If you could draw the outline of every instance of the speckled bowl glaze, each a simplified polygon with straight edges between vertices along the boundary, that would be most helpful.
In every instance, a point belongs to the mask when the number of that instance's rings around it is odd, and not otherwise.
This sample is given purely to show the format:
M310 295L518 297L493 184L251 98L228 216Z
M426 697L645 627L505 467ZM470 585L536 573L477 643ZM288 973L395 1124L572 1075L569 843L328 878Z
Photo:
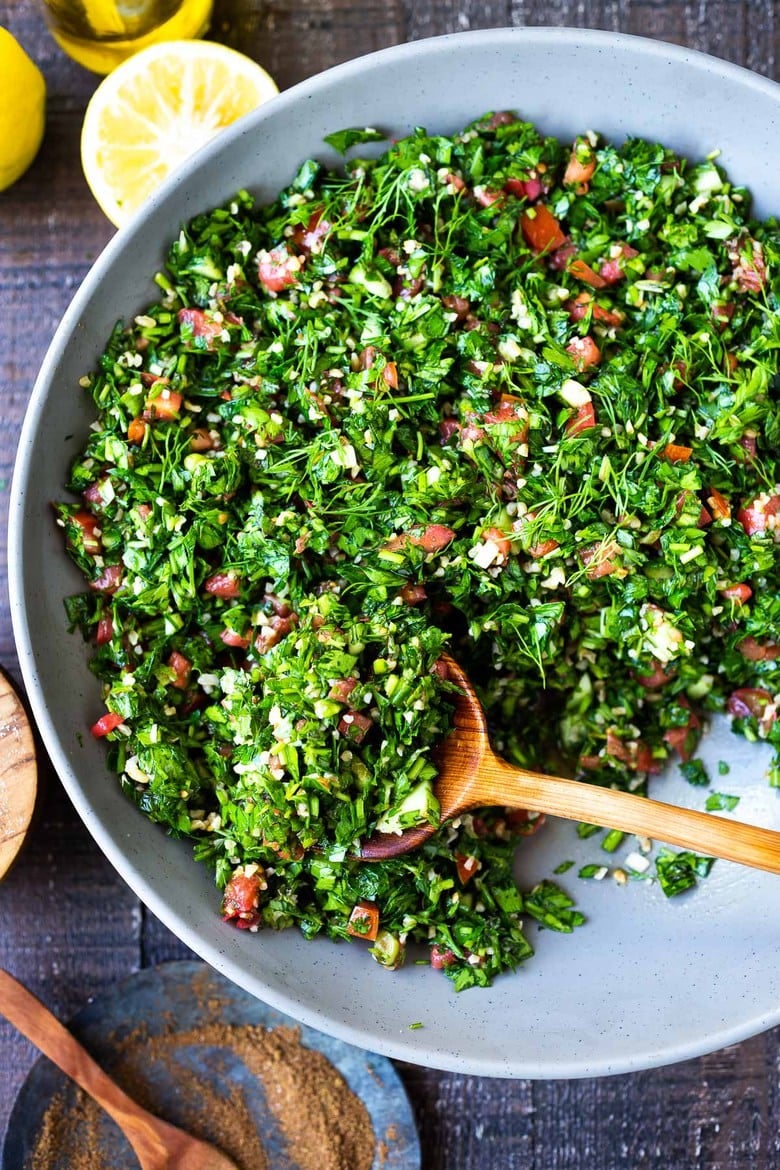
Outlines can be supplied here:
M615 141L634 134L659 139L695 159L718 147L732 178L751 186L759 214L779 213L780 86L728 64L673 46L612 34L574 30L528 29L470 33L400 46L346 64L287 91L217 139L173 179L109 245L93 267L62 321L44 362L25 421L12 491L10 557L13 619L25 681L43 739L61 778L91 833L129 885L174 932L213 966L277 1009L347 1041L404 1060L476 1074L547 1078L623 1072L691 1057L780 1023L778 879L720 862L703 889L671 901L641 882L624 887L563 877L591 921L571 937L531 931L538 955L520 971L497 981L494 988L455 995L445 977L414 963L394 975L374 964L361 947L306 941L294 932L254 935L223 926L210 874L192 861L188 844L171 842L128 803L105 766L103 746L84 733L100 709L98 684L87 669L84 644L66 632L62 598L80 587L51 519L50 501L60 496L68 464L83 444L92 415L77 379L92 366L117 318L132 316L154 297L152 277L181 221L227 199L240 186L270 198L308 155L336 162L322 144L323 135L345 126L374 125L398 136L417 125L448 133L489 109L516 108L547 131L568 137L592 127ZM740 816L780 827L778 796L765 785L767 757L721 728L706 739L704 759L731 762L727 791L741 794ZM542 877L564 858L594 860L595 845L577 841L571 825L552 826L523 847L517 863L523 884ZM700 793L669 776L655 788L664 798L701 804Z

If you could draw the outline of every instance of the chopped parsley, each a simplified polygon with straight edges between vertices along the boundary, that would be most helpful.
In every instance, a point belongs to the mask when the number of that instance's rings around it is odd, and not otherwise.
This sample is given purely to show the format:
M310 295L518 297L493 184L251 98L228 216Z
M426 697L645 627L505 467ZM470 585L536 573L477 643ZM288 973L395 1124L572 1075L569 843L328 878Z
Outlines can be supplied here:
M696 885L697 879L708 875L715 859L690 852L675 852L663 848L655 860L656 872L660 886L667 897L675 896Z
M555 875L561 875L565 873L575 865L574 860L564 860L555 867L553 871Z
M680 765L680 770L684 777L691 785L698 786L707 786L710 782L705 766L702 760L696 758L685 762Z
M68 548L89 587L67 603L68 619L92 644L91 667L103 684L106 711L94 725L130 799L172 835L189 837L223 889L223 915L238 928L297 926L306 936L359 937L383 966L399 967L408 941L422 941L458 989L484 984L530 957L523 917L566 932L583 921L566 894L548 882L526 893L515 885L511 863L518 836L539 826L521 815L483 810L444 827L417 853L382 864L360 864L351 854L365 835L438 820L433 749L450 724L451 696L435 665L445 647L467 666L485 706L497 749L516 764L558 772L562 756L582 780L637 792L672 758L701 778L692 757L708 715L727 710L738 733L780 746L775 700L780 688L778 564L780 523L780 231L751 218L749 194L710 160L686 163L661 145L633 138L618 146L584 135L572 147L505 113L485 116L452 138L415 131L374 159L354 158L355 148L383 137L378 130L341 131L328 142L351 157L337 173L309 159L271 205L258 207L247 193L183 226L157 279L159 298L131 322L117 324L95 369L83 381L99 416L66 485L77 500L56 506ZM701 875L703 862L680 853L656 863L666 893Z
M705 809L708 811L733 811L738 805L740 801L740 797L716 792L709 795L706 800Z

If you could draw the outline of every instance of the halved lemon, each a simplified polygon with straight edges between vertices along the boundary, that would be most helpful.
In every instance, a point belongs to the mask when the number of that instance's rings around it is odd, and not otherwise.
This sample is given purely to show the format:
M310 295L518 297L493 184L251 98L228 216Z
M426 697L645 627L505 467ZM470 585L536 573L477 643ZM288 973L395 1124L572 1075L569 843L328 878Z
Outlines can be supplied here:
M278 93L277 86L264 69L248 57L221 44L205 41L172 41L153 45L126 60L101 82L87 107L81 135L81 159L86 180L102 210L115 226L120 227L169 174L228 125Z

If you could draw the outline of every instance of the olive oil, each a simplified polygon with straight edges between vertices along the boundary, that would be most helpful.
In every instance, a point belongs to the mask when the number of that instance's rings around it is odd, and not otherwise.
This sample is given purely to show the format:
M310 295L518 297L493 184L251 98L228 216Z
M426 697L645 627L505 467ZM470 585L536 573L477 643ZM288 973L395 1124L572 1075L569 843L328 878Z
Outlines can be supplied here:
M57 42L66 53L85 67L97 73L107 74L128 57L147 46L161 41L196 38L204 34L208 27L213 0L44 0L51 32Z

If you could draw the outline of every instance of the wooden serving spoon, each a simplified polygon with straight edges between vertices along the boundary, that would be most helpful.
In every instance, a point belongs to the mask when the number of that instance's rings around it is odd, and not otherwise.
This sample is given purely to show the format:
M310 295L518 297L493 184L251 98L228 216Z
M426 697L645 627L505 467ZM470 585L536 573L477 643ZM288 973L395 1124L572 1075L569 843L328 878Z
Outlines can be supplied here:
M5 874L15 859L25 839L35 804L37 785L37 773L34 741L29 721L23 706L9 679L0 671L0 880Z
M440 804L442 822L479 807L502 806L546 813L574 821L584 821L645 836L771 872L780 874L780 833L622 792L524 770L499 758L490 746L485 715L468 676L449 655L442 655L449 680L457 685L461 693L455 697L453 728L435 752L439 773L434 790ZM401 835L376 833L361 845L360 855L363 860L385 860L417 848L435 832L438 826L425 825L404 831Z
M177 1127L163 1121L139 1106L103 1071L73 1036L41 1002L8 973L0 968L0 1012L55 1064L106 1110L125 1135L136 1155L142 1170L238 1170L236 1164L209 1144L193 1138Z

